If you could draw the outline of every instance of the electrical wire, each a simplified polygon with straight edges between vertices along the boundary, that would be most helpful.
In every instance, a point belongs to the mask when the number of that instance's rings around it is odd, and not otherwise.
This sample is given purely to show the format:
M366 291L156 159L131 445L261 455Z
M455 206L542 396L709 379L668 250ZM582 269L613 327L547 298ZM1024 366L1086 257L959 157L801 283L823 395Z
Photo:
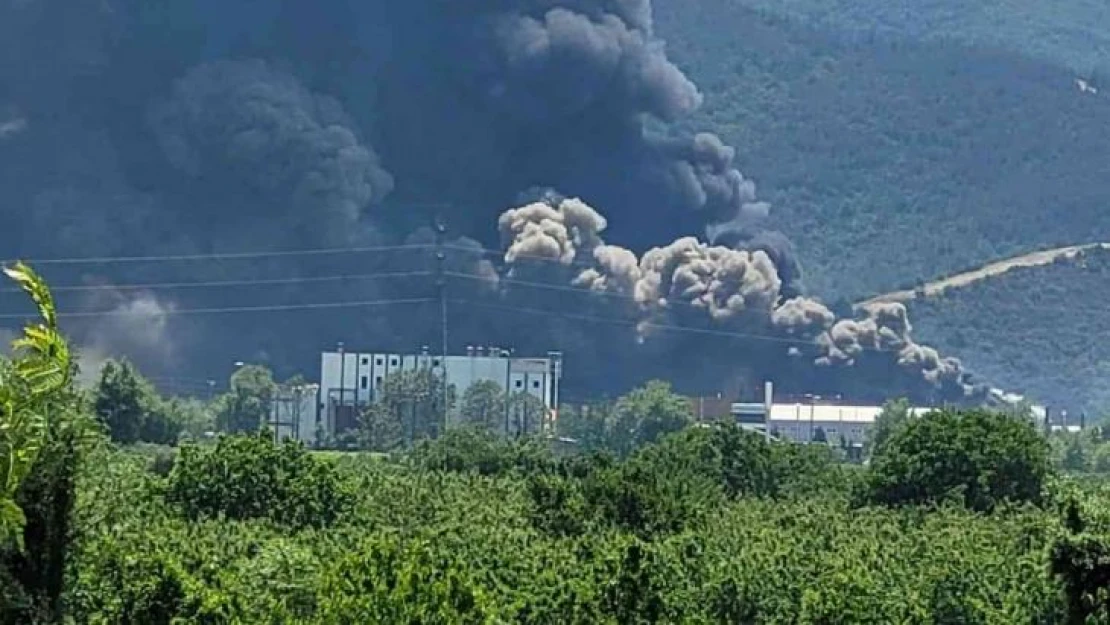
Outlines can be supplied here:
M435 301L434 297L407 299L336 302L303 304L256 306L166 310L157 314L172 315L231 314L254 312L268 312L366 307L425 303ZM87 318L120 316L125 317L146 317L147 313L116 310L102 311L58 312L59 318ZM32 318L34 314L1 314L0 319L23 319Z
M115 290L148 290L202 288L210 288L238 286L276 285L371 279L429 276L433 273L429 271L409 271L407 272L390 272L282 278L270 279L253 279L213 281L134 283L91 285L66 285L49 287L52 292ZM8 293L23 292L18 287L0 289L0 293Z
M427 249L432 248L433 244L409 244L407 245L376 246L275 251L267 252L240 252L145 256L114 256L92 257L52 258L29 259L21 261L29 265L114 264L121 263L189 261L204 260L227 260L307 256L359 253L386 252ZM0 261L7 265L16 262L20 259Z

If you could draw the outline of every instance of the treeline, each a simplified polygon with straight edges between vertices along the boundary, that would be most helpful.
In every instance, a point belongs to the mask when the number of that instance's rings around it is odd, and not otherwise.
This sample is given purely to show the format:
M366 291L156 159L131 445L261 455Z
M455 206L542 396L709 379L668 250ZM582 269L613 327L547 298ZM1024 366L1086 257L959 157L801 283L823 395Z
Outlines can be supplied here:
M837 463L827 447L775 444L735 426L689 427L618 455L607 451L560 457L541 438L504 438L473 428L457 429L390 459L362 454L320 456L267 435L224 437L214 446L187 445L166 477L150 471L146 456L104 448L81 477L77 524L82 530L65 596L66 609L79 622L497 622L554 623L704 622L883 623L896 622L1045 623L1104 616L1083 561L1084 551L1108 544L1096 528L1108 517L1104 497L1053 484L1048 444L1030 422L991 412L940 412L894 424L875 447L870 468Z

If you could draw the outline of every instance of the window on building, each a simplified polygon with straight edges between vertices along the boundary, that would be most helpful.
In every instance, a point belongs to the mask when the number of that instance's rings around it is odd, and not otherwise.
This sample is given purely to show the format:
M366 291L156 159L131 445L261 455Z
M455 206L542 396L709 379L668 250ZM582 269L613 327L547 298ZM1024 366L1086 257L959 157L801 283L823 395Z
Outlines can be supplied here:
M383 359L381 358L377 358L375 362L377 366L382 366L383 362Z
M523 381L519 380L515 381L515 387L518 388L518 389L523 387Z
M376 386L381 386L383 382L383 378L379 376L375 378L375 382Z
M398 361L396 358L392 358L394 359L391 359L391 366L396 366L398 365Z
M368 383L369 381L367 376L362 376L360 383L361 389L366 390L368 387Z
M363 357L361 360L361 364L364 365L368 365L369 363L369 358L367 357Z
M540 383L537 379L535 382L534 380L532 385L534 389L539 389L540 387Z
M433 367L439 367L440 365L440 360L438 359L434 359L433 362Z

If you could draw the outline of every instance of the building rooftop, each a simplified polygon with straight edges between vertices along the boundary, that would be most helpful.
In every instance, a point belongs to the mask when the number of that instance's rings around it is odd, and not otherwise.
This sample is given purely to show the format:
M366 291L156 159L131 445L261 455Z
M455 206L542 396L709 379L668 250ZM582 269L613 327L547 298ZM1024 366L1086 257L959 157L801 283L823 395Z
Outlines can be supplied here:
M797 403L793 404L776 403L772 405L770 421L795 421L806 422L811 421L856 423L869 424L874 422L883 409L883 406L849 405L818 405ZM914 408L910 410L914 414L922 414L932 409L928 408Z

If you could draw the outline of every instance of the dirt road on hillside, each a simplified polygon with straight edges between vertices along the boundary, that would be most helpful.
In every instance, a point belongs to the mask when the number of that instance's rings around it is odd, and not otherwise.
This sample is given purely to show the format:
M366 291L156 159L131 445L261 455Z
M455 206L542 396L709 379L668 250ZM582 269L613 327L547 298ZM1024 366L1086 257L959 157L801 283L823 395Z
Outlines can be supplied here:
M948 289L964 287L984 279L1000 275L1014 268L1042 266L1049 264L1061 258L1073 258L1080 252L1097 248L1110 249L1110 243L1091 243L1034 252L990 263L976 269L964 272L926 283L923 287L925 297L933 297ZM854 307L858 309L874 303L891 302L907 302L919 297L919 290L899 290L876 296L856 303Z

